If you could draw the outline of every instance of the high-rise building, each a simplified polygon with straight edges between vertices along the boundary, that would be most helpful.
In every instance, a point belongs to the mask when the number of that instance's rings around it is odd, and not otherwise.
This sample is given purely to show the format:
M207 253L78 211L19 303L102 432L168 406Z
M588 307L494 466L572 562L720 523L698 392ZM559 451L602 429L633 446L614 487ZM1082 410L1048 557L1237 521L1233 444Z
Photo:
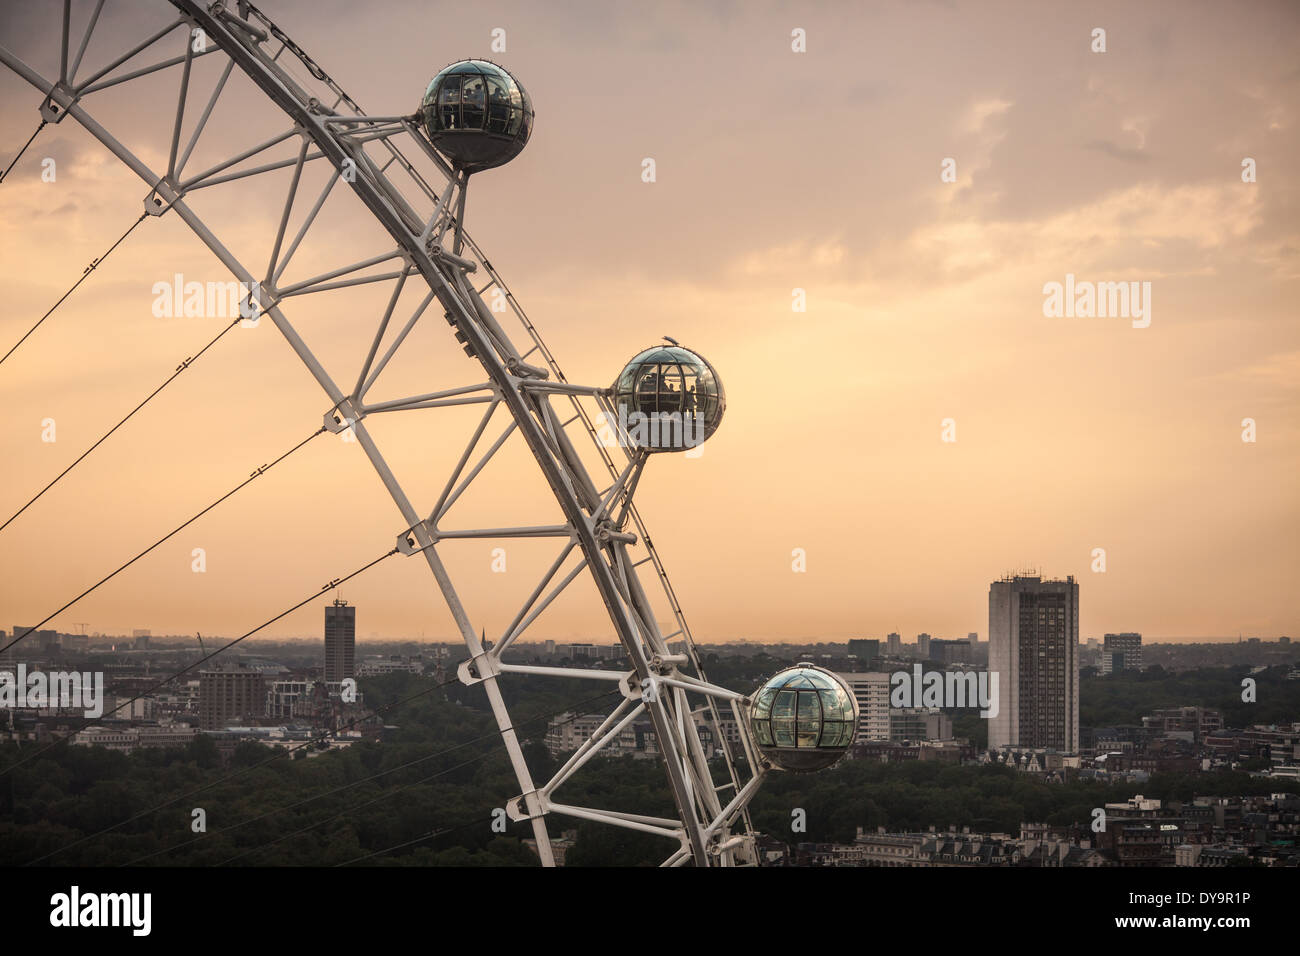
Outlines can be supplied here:
M883 672L857 672L838 675L851 687L859 706L858 742L890 740L890 674Z
M860 661L871 661L880 657L880 641L876 639L849 639L847 653Z
M309 698L313 687L313 682L309 680L292 679L272 680L267 688L265 710L267 717L284 718L292 717L294 706L300 699Z
M21 651L17 645L5 653L4 658L9 661L57 653L60 647L60 634L56 629L34 630L30 626L14 625L12 638L21 641Z
M592 659L616 659L625 653L621 643L605 644L597 644L589 642L571 642L569 643L556 643L555 648L556 655L562 658L570 658L574 660L587 658Z
M217 730L232 724L241 724L248 718L265 717L267 698L264 674L260 671L238 666L224 668L215 666L199 672L199 696L200 730Z
M932 639L928 644L928 660L945 664L962 663L970 663L972 659L972 651L969 641L965 639L955 639L951 640L939 639Z
M1044 580L1036 576L1013 576L991 584L989 596L989 671L998 675L998 712L989 719L989 748L999 750L1009 747L1047 748L1077 754L1079 746L1079 603L1078 585L1072 575L1063 580Z
M927 633L920 633L917 637L917 642L918 656L923 660L929 660L929 650L931 639L931 635Z
M345 601L337 599L332 604L325 607L325 680L327 684L336 684L346 679L355 678L355 628L356 608Z
M1104 634L1101 655L1101 674L1106 675L1122 670L1142 670L1142 638L1140 633L1126 632L1117 634Z
M34 644L35 638L31 626L13 625L11 638L15 640L24 641L30 636ZM9 664L15 663L20 659L18 654L27 652L27 646L23 647L22 652L20 652L17 644L7 650L0 653L0 661Z
M887 635L887 652L889 657L893 658L897 658L901 656L901 635L895 632Z
M896 742L913 741L952 740L952 719L938 708L893 708L890 712L890 740Z

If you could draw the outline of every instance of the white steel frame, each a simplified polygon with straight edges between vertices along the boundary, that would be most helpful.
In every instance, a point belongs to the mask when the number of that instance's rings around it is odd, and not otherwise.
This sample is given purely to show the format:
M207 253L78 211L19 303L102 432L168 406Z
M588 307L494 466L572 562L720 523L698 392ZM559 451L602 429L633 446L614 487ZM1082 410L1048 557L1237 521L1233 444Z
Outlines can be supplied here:
M399 551L423 555L471 654L458 671L463 683L483 685L522 792L506 806L512 820L530 821L542 864L555 864L544 817L552 812L664 836L679 844L663 865L735 865L755 862L747 805L766 774L742 713L747 698L704 680L689 628L631 497L649 456L624 433L616 437L627 461L617 464L581 399L593 402L610 429L617 427L609 388L569 384L514 296L463 227L468 176L453 170L425 139L416 115L367 116L313 60L254 5L170 0L179 17L81 82L75 78L105 3L98 0L72 59L71 2L64 0L59 77L48 80L1 45L0 61L44 94L41 115L55 124L69 114L150 186L145 209L157 217L173 210L238 280L259 291L240 304L268 315L332 402L324 423L334 433L350 429L399 509L406 527L397 537ZM534 783L497 683L504 674L582 678L615 683L625 698L547 783ZM437 543L464 538L557 538L559 555L496 643L486 649L449 577ZM483 416L432 510L423 515L409 500L365 426L368 415L469 404L485 404ZM634 720L649 717L680 815L673 819L568 805L555 799L556 790ZM510 664L501 656L572 581L585 572L593 580L631 665L629 672ZM286 299L374 282L389 282L394 287L354 386L346 392L328 374L280 308ZM515 431L525 440L562 509L564 524L445 530L439 521ZM288 167L293 170L269 261L259 282L187 205L186 194ZM151 170L89 114L81 102L91 93L180 65L181 77L166 171ZM385 401L366 402L371 387L435 298L464 348L485 369L486 382ZM374 256L286 286L279 280L339 179L346 181L395 243ZM185 175L186 164L231 74L238 66L290 120L289 129L197 174ZM228 60L183 149L181 138L194 59L217 52ZM286 248L285 239L304 166L323 157L336 169ZM579 422L599 451L611 484L598 491L566 431ZM662 634L636 569L650 562L672 610L675 632ZM521 353L481 296L492 286L499 288L532 345ZM122 73L113 72L184 25L186 53ZM428 293L379 355L406 282L424 283ZM728 777L716 785L700 733L701 723L712 723ZM739 767L721 731L719 702L732 709L746 763ZM324 99L311 94L278 61L287 50L319 82ZM300 140L296 159L240 165L295 135ZM399 149L411 143L446 179L436 190ZM467 472L466 467L500 406L511 419ZM363 148L368 142L381 146L389 158L380 166ZM204 31L208 47L196 53L190 40L195 28ZM551 400L568 403L573 415L562 421ZM670 653L669 641L682 639L686 653ZM575 550L578 562L553 584ZM484 274L488 283L476 291L470 280ZM639 544L647 554L636 560L631 550ZM386 264L379 275L365 271Z

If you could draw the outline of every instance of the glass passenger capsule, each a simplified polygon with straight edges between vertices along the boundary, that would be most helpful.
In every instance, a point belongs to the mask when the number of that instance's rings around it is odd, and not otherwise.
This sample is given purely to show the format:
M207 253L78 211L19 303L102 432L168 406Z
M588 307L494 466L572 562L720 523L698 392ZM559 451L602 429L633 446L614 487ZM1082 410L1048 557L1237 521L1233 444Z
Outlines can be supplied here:
M530 98L520 83L503 67L485 60L469 59L451 64L436 75L428 86L421 104L421 115L424 128L433 146L457 168L472 173L506 164L521 152L529 139L534 121L534 112Z
M716 431L725 411L725 394L721 381L713 367L698 354L677 345L661 345L645 350L634 357L620 374L613 387L614 410L618 417L620 434L633 445L654 452L687 450L702 443Z
M834 673L816 666L804 664L780 672L766 682L753 697L748 713L753 738L763 756L779 769L795 772L809 772L827 768L843 757L855 739L859 715L858 704L850 688Z

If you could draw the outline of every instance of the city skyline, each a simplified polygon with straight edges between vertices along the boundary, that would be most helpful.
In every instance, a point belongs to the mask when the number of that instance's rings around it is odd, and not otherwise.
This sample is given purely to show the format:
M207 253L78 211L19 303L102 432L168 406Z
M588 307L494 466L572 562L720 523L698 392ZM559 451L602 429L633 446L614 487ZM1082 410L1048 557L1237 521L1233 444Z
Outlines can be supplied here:
M696 641L699 646L755 645L844 644L851 640L885 640L885 633L873 638L864 634L830 635L791 635L764 640L740 637L725 639ZM1142 634L1143 643L1192 644L1237 644L1252 640L1270 643L1294 638L1287 634L1269 635L1253 634L1231 635L1179 635L1167 636ZM463 641L454 632L441 635L397 633L388 635L372 632L355 636L356 643L420 643L461 645ZM553 643L601 643L601 634L575 634L537 636L517 641L518 645ZM303 631L267 634L263 640L270 642L319 642L321 635ZM134 639L128 629L123 631L93 631L77 636L105 640L119 639L130 642ZM193 639L193 633L180 632L170 633L158 632L151 635L152 639ZM1089 640L1101 643L1106 634L1080 634L1079 643L1084 646ZM955 633L948 637L931 639L935 641L967 640L968 635ZM917 647L917 641L913 635L900 641L903 647ZM234 635L212 633L209 639L220 640ZM0 628L12 638L14 625L7 625ZM987 647L988 640L986 635L979 640ZM246 649L255 651L257 644L252 644ZM606 643L617 643L611 637Z
M696 637L696 644L768 644L843 643L855 640L877 640L883 649L891 638L899 646L923 647L931 642L976 639L988 646L992 633L992 623L987 616L983 622L985 630L957 631L941 638L927 631L891 628L877 632L853 631L837 634L790 634L764 638L742 636L713 639ZM1290 638L1290 634L1186 635L1163 635L1106 628L1093 633L1077 630L1077 643L1082 646L1089 641L1102 642L1104 638L1136 636L1147 643L1193 644L1198 643L1234 643L1249 640L1275 641ZM358 635L353 623L349 633L354 644L404 642L444 643L461 644L461 636L453 632L440 635L371 632ZM560 642L618 643L615 637L594 633L567 632L548 633L539 628L517 642L523 645ZM993 581L993 586L1023 579L1041 578L1045 582L1053 579L1029 566L1006 572ZM152 628L141 629L138 620L118 631L93 630L89 635L99 638L139 638L142 632L152 632ZM332 614L351 612L355 620L356 604L335 596L318 607L325 607L328 632ZM319 633L304 632L263 631L263 640L319 641ZM185 632L167 633L159 632L152 637L188 637ZM52 632L58 629L46 625L30 634L33 641L40 632ZM9 639L18 635L20 625L11 625ZM1079 592L1079 581L1068 575L1073 582L1076 599ZM319 606L310 602L303 612ZM90 622L78 622L83 631ZM1086 607L1086 601L1078 601L1080 608ZM211 634L218 639L224 635Z

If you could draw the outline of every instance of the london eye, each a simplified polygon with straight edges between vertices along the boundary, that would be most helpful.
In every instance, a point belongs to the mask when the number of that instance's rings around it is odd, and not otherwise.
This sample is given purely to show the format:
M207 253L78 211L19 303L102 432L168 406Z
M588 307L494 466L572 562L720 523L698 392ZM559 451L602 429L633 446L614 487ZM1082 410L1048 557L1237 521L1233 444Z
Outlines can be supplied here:
M460 59L436 72L425 91L393 90L390 111L368 115L287 32L253 4L172 0L168 25L109 55L93 43L113 5L97 0L88 17L74 17L68 1L57 24L58 71L45 75L0 45L0 62L31 85L43 127L72 119L140 179L143 189L140 219L179 218L240 285L240 323L269 319L322 392L316 431L355 439L397 511L385 534L393 556L425 563L469 653L457 672L461 683L482 686L519 786L506 812L531 830L542 864L554 864L546 820L554 814L664 837L664 865L746 865L756 860L747 806L769 770L816 770L834 762L852 743L858 716L852 693L831 673L805 666L777 676L751 697L709 682L688 624L633 498L658 453L688 449L714 435L727 405L720 375L701 355L675 343L649 347L600 384L571 383L513 292L466 228L469 188L491 189L478 175L522 156L538 117L525 85L504 66L482 59ZM546 780L531 771L500 682L555 677L590 679L616 688L619 700L598 730ZM567 803L563 785L633 722L649 720L677 811L675 818ZM505 656L541 614L578 581L589 582L629 666L621 669L579 669L513 662ZM457 587L451 542L525 540L552 544L550 564L504 628L485 642L482 617ZM561 517L462 527L453 510L507 442L523 442ZM427 434L446 444L466 437L437 416L471 405L482 410L438 495L418 494L377 435L375 419L425 415ZM245 77L257 91L261 113L247 127L274 131L196 172L192 161L234 75ZM296 307L364 286L382 291L383 309L354 318L373 333L347 359ZM385 369L415 348L411 330L432 325L464 368L461 382L430 381L419 391L384 396ZM104 91L143 88L173 103L150 142L111 131L96 111ZM336 203L360 204L386 240L343 262L335 235L321 227L323 210ZM209 209L269 204L279 223L270 234L253 237L215 225ZM338 264L314 275L296 278L290 264L330 257ZM711 732L726 719L737 729L733 741ZM105 66L90 68L86 50L94 49Z

